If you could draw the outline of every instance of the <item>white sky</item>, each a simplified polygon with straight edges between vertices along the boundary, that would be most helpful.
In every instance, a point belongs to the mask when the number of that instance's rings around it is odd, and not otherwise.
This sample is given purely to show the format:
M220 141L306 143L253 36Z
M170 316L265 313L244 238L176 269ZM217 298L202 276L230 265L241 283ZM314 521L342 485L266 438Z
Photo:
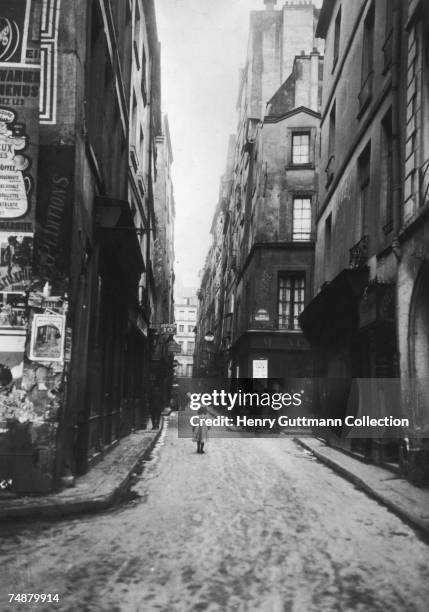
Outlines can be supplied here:
M162 106L169 118L174 160L172 171L176 205L175 245L176 257L176 276L179 284L199 285L198 272L203 266L210 240L209 230L218 195L220 177L224 173L229 133L235 133L237 117L235 107L238 90L238 72L245 62L249 24L249 11L265 9L264 0L155 0L159 37L161 45ZM277 9L284 4L283 0L278 0Z

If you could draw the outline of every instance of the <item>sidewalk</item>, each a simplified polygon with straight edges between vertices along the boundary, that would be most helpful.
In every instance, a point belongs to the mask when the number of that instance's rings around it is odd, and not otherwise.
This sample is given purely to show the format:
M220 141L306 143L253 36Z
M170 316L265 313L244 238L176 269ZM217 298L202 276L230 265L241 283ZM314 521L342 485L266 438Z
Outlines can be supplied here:
M141 460L150 453L162 431L166 420L162 418L160 430L144 430L133 433L122 439L116 447L107 453L104 459L91 468L87 474L77 478L75 487L65 489L57 493L41 496L29 495L0 499L0 522L27 519L52 518L62 517L80 513L106 509L114 504L128 488L131 477Z
M311 452L321 461L391 510L401 518L429 535L429 488L422 489L414 486L404 479L393 475L391 471L371 464L366 464L346 454L327 445L318 439L310 438L295 438L296 442Z

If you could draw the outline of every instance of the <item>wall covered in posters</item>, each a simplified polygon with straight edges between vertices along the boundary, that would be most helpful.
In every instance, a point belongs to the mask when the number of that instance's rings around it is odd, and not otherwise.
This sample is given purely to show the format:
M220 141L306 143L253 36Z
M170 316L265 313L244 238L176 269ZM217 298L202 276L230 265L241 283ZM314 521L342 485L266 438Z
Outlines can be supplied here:
M28 341L30 312L28 308L27 296L33 280L32 272L38 160L40 84L40 24L42 3L35 0L2 0L0 4L0 373L0 446L0 452L12 458L8 465L10 475L4 474L14 482L16 473L27 473L29 479L37 479L31 468L20 465L24 443L21 433L42 424L44 419L39 407L36 372L27 372L25 352ZM29 432L28 440L33 439Z
M24 348L22 344L23 330L27 329L26 293L31 285L35 219L39 129L40 67L40 3L29 0L2 0L0 7L0 244L0 327L2 346L0 364L22 362ZM22 376L22 368L14 368L14 379ZM6 347L11 347L10 355ZM22 356L17 354L22 349Z
M70 233L74 177L74 146L40 145L39 130L50 130L48 142L54 133L52 127L57 121L58 35L61 0L1 0L0 5L0 452L13 456L8 465L8 473L1 475L13 482L12 489L17 492L41 492L51 490L54 478L56 440L60 415L64 402L68 364L71 357L71 329L65 324L69 306L67 297L70 257Z

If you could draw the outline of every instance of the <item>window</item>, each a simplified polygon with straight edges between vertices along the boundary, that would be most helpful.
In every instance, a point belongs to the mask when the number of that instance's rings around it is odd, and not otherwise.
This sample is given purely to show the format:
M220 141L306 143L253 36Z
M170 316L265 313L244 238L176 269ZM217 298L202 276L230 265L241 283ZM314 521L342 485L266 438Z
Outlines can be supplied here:
M303 133L294 133L292 136L292 164L306 164L310 163L310 134L307 132Z
M140 136L139 141L140 149L140 153L143 157L144 153L144 136L142 127L140 125Z
M336 104L335 101L330 111L329 122L329 141L328 145L329 149L328 152L330 157L334 155L335 149L335 143L336 121Z
M188 327L188 331L189 333L193 333L194 327L193 325L189 325Z
M178 331L182 333L185 331L185 326L183 325L179 325L178 327Z
M358 172L360 192L360 217L357 224L359 234L357 238L358 240L368 233L368 218L369 198L370 176L370 167L371 147L369 143L359 158L358 163Z
M334 69L338 60L339 54L340 43L341 25L341 7L340 7L337 14L335 22L334 37L334 50L333 65L333 69Z
M187 354L189 355L193 355L195 347L195 343L193 342L188 342L187 347Z
M134 34L134 39L133 44L135 60L136 65L138 70L140 70L140 33L141 23L140 12L139 7L137 2L135 5L135 11Z
M328 161L327 165L325 169L326 177L326 188L328 188L332 181L334 177L335 148L336 124L336 102L334 102L331 108L329 119L328 149Z
M383 230L386 234L392 230L393 226L393 156L392 117L391 108L382 120L382 160L381 173L382 203L384 203Z
M325 280L328 280L330 277L331 253L332 245L332 213L330 213L325 222L325 235L324 258L324 264Z
M295 197L293 201L293 226L292 241L307 241L311 239L311 198L299 198Z
M279 279L278 302L278 325L279 329L300 330L298 318L304 307L305 279L304 275L282 276Z
M370 101L372 91L373 69L374 30L374 5L372 5L368 12L364 22L364 30L363 34L361 86L361 90L359 97L360 112L362 113L367 107Z

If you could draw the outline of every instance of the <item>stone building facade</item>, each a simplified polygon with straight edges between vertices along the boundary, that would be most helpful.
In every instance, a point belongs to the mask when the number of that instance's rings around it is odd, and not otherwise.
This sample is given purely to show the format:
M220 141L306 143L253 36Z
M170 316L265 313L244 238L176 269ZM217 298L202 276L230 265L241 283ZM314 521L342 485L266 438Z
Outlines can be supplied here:
M371 402L362 394L354 394L354 405L350 409L350 398L353 393L352 378L391 379L390 387L394 387L399 371L396 320L396 283L397 263L396 238L398 234L401 185L403 174L401 145L402 139L401 106L401 45L402 19L401 2L371 2L363 0L355 2L328 1L323 3L316 33L326 40L321 127L321 169L319 187L315 273L315 296L301 316L301 324L306 336L319 353L317 376L333 383L318 394L321 410L334 414L348 408L359 414L383 415L391 409L387 395ZM380 451L378 444L345 441L369 456L374 456ZM384 451L395 454L396 444L386 439Z
M145 406L142 400L147 390L151 351L149 329L158 298L152 262L154 257L156 136L162 132L160 105L160 59L153 1L129 0L114 3L107 0L18 0L1 5L22 35L14 56L2 51L0 62L3 86L0 90L0 128L2 141L20 151L10 162L10 176L1 175L2 187L0 224L2 258L0 272L1 293L0 404L2 470L18 492L45 492L71 482L123 436L144 421Z
M398 329L402 399L405 414L411 421L411 427L403 451L403 470L413 481L429 483L429 261L429 41L429 5L423 1L410 0L403 4L404 17L403 46L404 51L403 68L403 110L402 121L404 126L403 165L404 187L401 200L397 249L399 262L397 283Z
M320 43L314 36L318 12L310 2L287 2L277 11L274 3L266 3L266 10L251 12L247 62L242 72L237 107L238 117L237 136L230 140L226 172L221 182L219 199L212 225L212 243L202 277L197 345L203 349L207 328L214 334L210 375L247 379L257 375L274 378L312 376L312 359L309 346L298 325L298 315L311 296L314 250L314 213L317 201L318 173L318 134L322 68L323 60L318 50Z
M427 3L414 1L355 2L324 0L316 32L326 40L321 129L321 166L325 172L320 178L315 271L315 296L301 316L302 329L318 354L318 375L337 382L319 393L320 410L342 412L346 409L380 416L397 412L409 419L410 427L393 441L385 431L381 438L361 441L341 440L340 444L359 450L374 461L399 461L402 472L415 482L428 482L429 464L427 445L429 405L428 386L429 369L428 280L428 225L427 221L429 164L428 13ZM356 390L352 379L376 379L378 392L369 396Z

